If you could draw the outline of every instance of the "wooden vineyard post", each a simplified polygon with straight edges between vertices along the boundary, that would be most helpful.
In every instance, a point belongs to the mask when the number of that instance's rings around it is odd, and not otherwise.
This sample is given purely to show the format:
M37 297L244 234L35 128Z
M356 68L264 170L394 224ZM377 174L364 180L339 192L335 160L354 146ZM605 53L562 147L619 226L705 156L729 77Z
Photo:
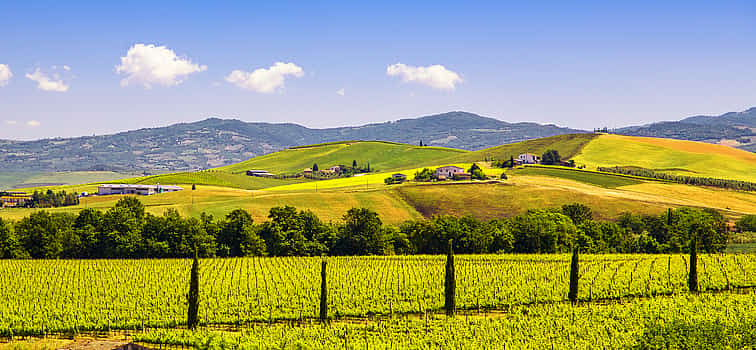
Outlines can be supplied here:
M187 327L190 329L196 329L199 322L198 318L199 304L199 265L197 253L196 248L191 271L190 286L188 297L188 306Z
M690 246L690 266L688 280L688 286L690 292L698 292L698 287L697 264L697 245L696 234L692 234Z
M569 288L568 298L571 303L576 303L578 299L579 277L579 247L576 245L574 246L571 261L570 273Z
M320 321L327 321L328 308L327 303L327 290L326 273L327 261L323 260L321 264L321 282L320 305Z
M455 316L456 298L456 284L454 268L453 240L449 240L447 258L446 262L445 277L445 308L447 316Z

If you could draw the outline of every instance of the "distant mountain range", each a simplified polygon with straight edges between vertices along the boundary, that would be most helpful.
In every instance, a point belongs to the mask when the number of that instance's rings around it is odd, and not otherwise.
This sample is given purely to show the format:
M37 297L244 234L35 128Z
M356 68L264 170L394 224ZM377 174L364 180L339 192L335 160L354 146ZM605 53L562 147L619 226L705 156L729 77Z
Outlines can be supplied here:
M511 123L466 112L450 112L441 114L359 126L321 129L314 129L295 124L279 124L212 118L197 122L176 124L157 128L148 128L108 135L21 141L0 140L0 172L23 172L78 171L92 170L126 172L160 172L190 170L216 167L239 162L257 156L296 146L327 142L350 140L381 140L415 144L422 142L426 145L475 150L532 139L570 133L582 133L587 131L534 123ZM756 152L756 107L745 111L727 113L720 116L696 116L677 121L662 122L613 130L618 134L691 140L725 144Z
M756 152L756 107L740 112L731 112L718 116L695 116L676 121L660 122L642 126L632 126L615 130L616 133L627 135L680 139L716 143L720 143L750 151Z
M77 171L90 170L164 172L216 167L237 162L290 147L317 143L348 140L381 140L417 144L421 141L426 145L474 150L531 139L569 133L580 133L585 131L535 123L510 123L465 112L451 112L442 114L360 126L322 129L313 129L294 124L251 123L238 120L211 118L199 122L175 124L166 127L141 129L109 135L50 139L31 141L0 141L0 170L5 171Z

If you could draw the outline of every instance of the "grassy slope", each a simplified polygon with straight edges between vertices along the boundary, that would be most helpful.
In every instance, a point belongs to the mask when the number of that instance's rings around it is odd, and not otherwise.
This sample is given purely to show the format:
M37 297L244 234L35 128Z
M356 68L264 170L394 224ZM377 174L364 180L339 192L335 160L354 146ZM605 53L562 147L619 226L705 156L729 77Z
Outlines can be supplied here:
M159 215L169 208L177 209L181 214L198 217L203 211L220 217L235 209L241 208L249 211L257 222L266 221L270 207L289 205L302 209L310 209L324 221L338 221L351 207L365 207L377 211L384 222L394 224L410 219L421 217L419 213L393 193L386 191L329 191L286 193L276 193L199 185L196 191L187 190L178 192L138 197L145 205L148 212ZM106 210L114 205L122 196L84 197L80 206L46 209L52 212L70 212L74 213L83 208L95 208ZM17 220L32 213L36 209L2 209L0 215L4 218Z
M482 160L488 158L507 160L512 156L516 159L519 154L526 153L534 153L540 155L551 149L555 149L559 152L563 159L568 159L579 153L583 147L594 139L598 134L566 134L503 145L459 155L452 159L461 162L469 162Z
M298 147L250 159L246 161L220 168L219 170L235 173L242 173L250 169L259 169L277 173L293 174L301 172L305 168L312 167L313 163L317 163L320 169L326 169L331 166L338 165L351 166L354 159L359 166L364 168L369 161L371 169L376 169L380 171L389 171L397 169L412 168L422 165L430 165L445 162L446 159L469 152L461 150L435 147L421 147L403 144L369 141L353 142L334 143L311 147Z
M153 184L157 183L166 184L197 184L246 189L259 189L301 182L306 180L300 179L283 180L248 176L244 174L234 174L220 170L205 170L203 171L167 174L136 178L119 181L117 183L146 184Z
M424 216L443 215L452 215L459 216L470 215L485 219L500 217L509 217L524 213L529 209L556 207L575 202L586 204L594 210L594 217L601 219L616 219L619 214L627 211L636 213L655 214L663 212L667 206L663 204L601 195L598 191L594 192L577 190L568 186L558 187L541 186L535 183L480 184L468 185L424 186L404 186L395 190Z
M572 158L579 164L584 164L591 168L599 166L636 166L651 169L678 169L669 172L685 175L741 180L756 182L756 154L725 146L698 142L614 135L602 135L586 145L579 154Z
M634 185L643 183L643 181L626 177L610 175L588 171L583 171L570 168L552 167L547 168L543 167L532 167L530 166L514 170L514 174L521 175L537 175L563 178L607 188L616 188L622 186Z
M679 168L702 173L708 164L735 163L727 168L729 174L750 173L742 169L751 159L738 151L713 145L694 143L681 144L672 140L648 140L644 138L585 135L565 135L502 146L475 152L377 142L350 142L292 149L257 158L232 166L194 173L179 173L129 179L122 182L150 184L155 183L185 185L186 191L140 198L147 204L150 212L158 214L169 208L175 208L184 214L197 215L203 211L219 216L237 208L249 209L258 221L264 220L270 207L286 204L312 210L326 220L337 220L351 206L364 206L378 211L386 222L395 223L424 214L473 215L484 218L515 215L531 208L553 207L577 201L594 207L598 218L612 219L622 212L657 213L671 206L705 206L720 209L732 218L747 213L756 213L756 194L630 179L594 173L585 173L553 168L528 168L511 171L506 185L475 184L437 185L383 185L383 179L398 169L411 177L415 170L424 165L456 164L468 168L471 161L494 157L501 159L527 151L539 153L551 148L557 149L566 157L577 154L578 163L602 159L605 151L610 159L635 159L641 154L660 163L649 168ZM320 181L280 180L249 177L241 173L247 169L260 168L275 172L295 172L316 162L323 167L335 164L351 164L351 159L370 159L372 167L385 172L357 177ZM709 163L691 161L691 165L658 161L659 155L667 152L689 158L704 157ZM82 206L105 208L112 206L119 196L87 198ZM2 217L18 218L32 212L27 209L0 210ZM74 191L96 191L96 185L79 185L62 187ZM498 175L502 169L485 169L491 175ZM54 209L60 211L76 211L79 207ZM198 184L198 191L189 190L192 183ZM702 152L719 152L714 155Z

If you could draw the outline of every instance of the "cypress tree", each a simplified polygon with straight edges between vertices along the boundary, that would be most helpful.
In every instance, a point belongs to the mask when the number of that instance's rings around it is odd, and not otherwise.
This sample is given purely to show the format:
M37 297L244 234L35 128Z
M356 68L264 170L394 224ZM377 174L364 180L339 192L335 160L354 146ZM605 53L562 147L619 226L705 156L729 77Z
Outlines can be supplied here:
M327 293L326 272L326 268L327 264L326 260L323 260L321 266L321 283L320 306L320 321L326 321L328 312L327 307Z
M576 244L574 248L571 261L570 274L569 289L568 298L572 303L576 303L578 298L579 276L579 246Z
M188 310L187 327L190 329L196 329L199 322L198 318L199 304L199 263L196 248L191 271L190 287L188 297Z
M448 245L448 249L445 273L445 308L447 316L454 316L456 304L455 293L456 286L454 266L453 240L450 239Z
M691 292L698 292L698 287L697 264L697 245L696 234L691 234L690 253L690 266L688 280L688 287Z

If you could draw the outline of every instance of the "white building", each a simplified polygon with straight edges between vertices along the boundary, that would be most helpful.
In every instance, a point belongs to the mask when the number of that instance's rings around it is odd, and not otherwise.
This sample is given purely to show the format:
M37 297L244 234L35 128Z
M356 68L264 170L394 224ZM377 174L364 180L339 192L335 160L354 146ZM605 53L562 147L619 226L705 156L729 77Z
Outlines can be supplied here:
M450 179L454 177L454 174L463 173L464 173L464 169L460 167L454 166L443 166L445 167L440 167L435 170L435 172L436 178L441 180L444 179Z
M98 195L123 195L127 194L142 195L150 195L158 193L181 191L183 188L171 185L147 185L125 184L103 184L98 187Z
M517 159L521 164L540 164L541 160L541 157L537 155L528 153L523 153L525 154L520 154Z
M328 169L335 173L339 173L341 170L340 166L336 165L337 166L332 166Z

